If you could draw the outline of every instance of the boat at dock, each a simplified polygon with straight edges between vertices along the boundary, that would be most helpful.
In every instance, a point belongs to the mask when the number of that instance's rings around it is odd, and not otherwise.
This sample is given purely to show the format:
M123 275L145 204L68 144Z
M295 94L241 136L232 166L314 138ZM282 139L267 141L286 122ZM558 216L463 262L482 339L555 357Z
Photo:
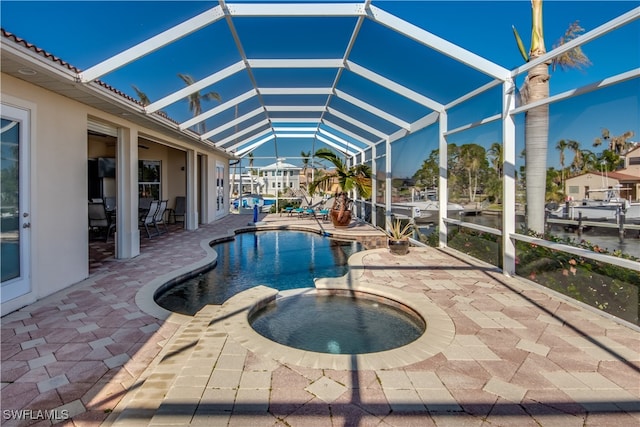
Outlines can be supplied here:
M635 223L640 221L640 203L636 202L632 203L627 199L620 196L620 187L613 187L605 189L589 190L586 198L580 201L569 200L563 205L551 204L547 205L548 218L576 220L580 219L592 221L600 221L613 222L618 223L622 217L625 222ZM594 193L603 193L605 198L599 199L593 199L589 196Z
M392 204L392 213L397 216L403 216L413 218L416 223L437 222L440 208L438 201L427 200L425 201L420 201L396 203ZM447 217L457 219L464 213L465 209L462 205L455 203L447 203Z

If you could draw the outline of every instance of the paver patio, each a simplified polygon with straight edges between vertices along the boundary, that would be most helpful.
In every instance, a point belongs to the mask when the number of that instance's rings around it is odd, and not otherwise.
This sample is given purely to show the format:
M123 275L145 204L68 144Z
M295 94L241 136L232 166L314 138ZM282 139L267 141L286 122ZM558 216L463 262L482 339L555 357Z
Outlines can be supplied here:
M455 332L444 349L417 362L392 361L398 366L366 368L358 357L351 357L349 367L315 366L307 359L294 363L268 348L257 352L256 342L245 341L237 332L243 325L242 298L254 298L272 291L259 287L220 306L208 306L192 318L173 315L167 319L153 317L138 293L152 282L212 262L212 254L201 243L247 225L247 216L232 215L192 232L179 229L155 239L143 239L142 254L133 260L94 259L89 279L2 318L2 425L51 425L37 410L55 410L63 425L158 426L162 425L287 426L621 426L640 425L640 335L637 330L617 323L529 283L505 277L488 266L452 252L428 248L413 248L407 257L394 257L382 248L358 254L351 279L358 286L387 289L427 299L448 315ZM264 220L267 226L324 227L333 233L329 224L269 214ZM362 226L357 232L376 234ZM16 415L35 419L18 421Z

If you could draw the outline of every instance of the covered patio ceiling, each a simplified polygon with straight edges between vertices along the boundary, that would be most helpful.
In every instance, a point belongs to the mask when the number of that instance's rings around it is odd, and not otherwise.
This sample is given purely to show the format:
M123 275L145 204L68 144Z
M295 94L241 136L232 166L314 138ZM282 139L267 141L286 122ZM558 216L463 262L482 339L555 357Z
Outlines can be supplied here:
M265 144L273 146L273 158L281 157L279 147L292 142L302 150L314 150L322 146L328 146L348 156L353 156L382 141L395 140L435 122L440 112L475 90L500 83L511 77L509 70L446 40L384 9L393 6L393 2L371 1L348 3L233 3L220 0L218 4L80 72L77 78L82 82L121 80L123 76L145 70L154 74L153 87L145 87L144 81L134 83L149 99L142 111L148 116L161 111L173 118L180 117L177 105L192 94L214 92L220 96L220 102L205 102L204 98L199 99L199 109L192 109L193 116L179 120L178 129L197 133L201 141L242 158ZM194 83L185 86L168 67L161 66L167 61L179 62Z

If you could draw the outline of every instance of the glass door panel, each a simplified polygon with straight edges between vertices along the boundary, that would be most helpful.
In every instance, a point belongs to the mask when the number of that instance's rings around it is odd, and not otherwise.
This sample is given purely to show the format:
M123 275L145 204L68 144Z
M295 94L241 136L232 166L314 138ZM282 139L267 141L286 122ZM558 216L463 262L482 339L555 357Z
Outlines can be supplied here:
M28 111L2 105L2 110L0 128L0 149L1 155L0 174L0 253L1 267L0 272L2 289L1 296L2 303L30 292L28 254L29 245L28 232L31 224L28 209L28 164L27 160L28 128Z

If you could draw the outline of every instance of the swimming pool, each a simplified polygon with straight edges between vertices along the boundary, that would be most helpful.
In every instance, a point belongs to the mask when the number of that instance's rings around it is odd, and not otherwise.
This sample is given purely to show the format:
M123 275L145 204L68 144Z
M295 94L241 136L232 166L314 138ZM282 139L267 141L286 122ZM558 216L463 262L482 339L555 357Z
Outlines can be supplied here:
M182 314L193 315L207 304L221 304L234 295L257 285L263 285L280 290L314 287L314 277L340 277L348 272L347 262L350 255L362 249L358 242L341 241L306 232L278 230L243 233L236 235L234 240L220 243L213 246L218 255L216 267L184 282L175 285L158 293L155 298L157 304L168 310Z

